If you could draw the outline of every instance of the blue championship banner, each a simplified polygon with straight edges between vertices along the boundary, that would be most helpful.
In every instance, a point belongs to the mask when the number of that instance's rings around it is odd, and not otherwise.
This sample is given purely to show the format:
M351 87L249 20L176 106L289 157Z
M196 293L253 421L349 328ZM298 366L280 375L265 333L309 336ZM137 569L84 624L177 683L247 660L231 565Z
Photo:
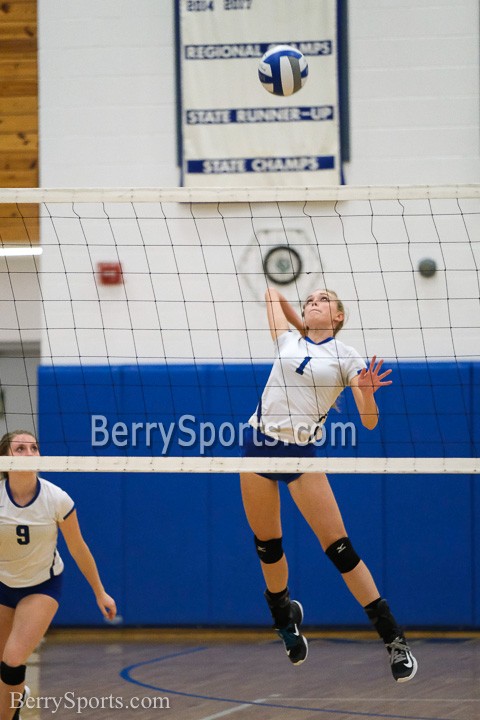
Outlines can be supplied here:
M340 183L340 170L337 53L337 0L195 0L179 0L179 54L180 58L182 183L186 186L281 186L334 185ZM309 75L303 88L288 97L275 96L263 88L258 76L258 65L264 53L275 45L291 45L303 53L308 63Z

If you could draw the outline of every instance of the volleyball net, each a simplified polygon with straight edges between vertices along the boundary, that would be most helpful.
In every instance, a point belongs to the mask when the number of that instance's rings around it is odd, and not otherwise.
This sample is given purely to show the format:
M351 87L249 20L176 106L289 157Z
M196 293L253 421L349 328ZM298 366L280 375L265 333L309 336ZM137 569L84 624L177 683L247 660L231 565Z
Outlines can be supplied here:
M480 186L424 187L341 187L330 188L208 189L0 189L1 289L0 351L1 423L3 432L24 428L39 434L43 458L0 458L0 469L149 472L323 471L345 473L478 473L480 436ZM273 362L274 350L266 318L264 295L267 287L277 287L299 312L307 295L317 287L334 290L346 306L346 322L338 338L368 359L376 354L392 372L393 385L376 393L381 419L375 431L362 429L348 388L329 414L314 459L240 458L244 429L256 407Z

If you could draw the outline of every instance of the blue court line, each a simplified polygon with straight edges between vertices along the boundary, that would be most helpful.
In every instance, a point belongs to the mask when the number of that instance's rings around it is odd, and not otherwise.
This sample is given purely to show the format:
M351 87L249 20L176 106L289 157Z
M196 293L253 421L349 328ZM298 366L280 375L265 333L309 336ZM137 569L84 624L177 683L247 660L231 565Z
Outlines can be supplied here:
M448 720L447 718L403 715L342 710L323 708L316 708L265 702L256 702L248 700L218 697L180 691L160 687L139 681L131 677L130 673L140 667L149 665L207 650L210 648L204 646L200 646L133 664L122 669L119 674L122 679L133 684L162 693L192 698L232 704L246 704L263 708L267 707L285 710L292 709L302 712L309 712L328 713L338 715L348 715L365 718L382 718L388 720Z

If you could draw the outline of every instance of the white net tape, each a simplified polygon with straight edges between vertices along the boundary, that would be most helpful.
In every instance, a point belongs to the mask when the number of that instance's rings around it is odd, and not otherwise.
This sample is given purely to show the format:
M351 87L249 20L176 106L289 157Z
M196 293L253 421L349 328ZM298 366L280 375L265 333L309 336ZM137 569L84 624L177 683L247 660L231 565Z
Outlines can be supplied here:
M295 187L243 188L232 189L223 187L199 188L24 188L17 189L0 188L0 203L81 203L104 202L121 203L132 202L195 203L231 203L248 202L252 203L273 202L332 202L352 200L372 200L467 199L480 198L480 184L432 186L421 185L389 186L365 186Z
M242 472L295 473L309 472L334 474L478 474L480 470L480 459L460 457L456 458L317 458L310 459L284 458L182 457L104 457L47 456L39 458L30 457L26 458L0 457L0 471L75 472L83 473L100 472L157 473L238 473Z

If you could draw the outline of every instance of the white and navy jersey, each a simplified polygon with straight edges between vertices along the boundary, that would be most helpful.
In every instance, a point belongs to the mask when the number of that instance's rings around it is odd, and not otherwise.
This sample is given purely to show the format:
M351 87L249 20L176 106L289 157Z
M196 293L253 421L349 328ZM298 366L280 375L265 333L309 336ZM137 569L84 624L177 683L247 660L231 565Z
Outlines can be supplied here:
M35 496L24 508L14 502L7 479L0 481L0 581L10 587L28 587L41 583L62 572L64 565L57 548L58 525L66 519L74 509L74 502L67 493L49 481L38 478Z
M297 331L287 331L279 336L276 341L276 358L255 414L250 418L249 423L266 435L289 443L306 444L320 439L322 426L330 409L334 404L342 391L366 364L355 349L332 337L317 344Z

